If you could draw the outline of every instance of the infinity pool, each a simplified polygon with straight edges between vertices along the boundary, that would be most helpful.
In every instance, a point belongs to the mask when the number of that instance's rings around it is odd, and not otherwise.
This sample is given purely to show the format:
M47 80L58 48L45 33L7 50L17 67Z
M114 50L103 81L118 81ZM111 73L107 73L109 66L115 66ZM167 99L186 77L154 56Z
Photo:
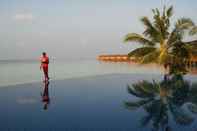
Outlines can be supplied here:
M148 112L143 107L133 110L128 109L125 105L125 102L140 100L135 95L131 95L128 91L127 86L138 83L144 80L148 82L158 82L163 81L163 76L158 74L112 74L110 75L100 75L92 77L75 78L63 80L52 80L48 84L40 82L34 83L2 87L0 90L0 102L1 106L0 110L1 114L0 121L0 130L3 131L19 131L23 130L28 131L34 131L32 130L41 131L45 130L52 131L60 130L83 131L104 131L108 130L117 131L129 131L133 130L138 131L149 131L156 130L154 124L158 124L160 128L158 129L163 129L161 123L155 123L154 117L150 118L149 122L143 126L142 121L147 116L152 115ZM187 102L183 106L174 108L176 109L173 114L169 111L167 111L168 121L167 125L170 130L175 130L184 131L188 130L193 131L197 130L197 118L195 110L192 112L186 108ZM180 108L185 111L192 118L190 119L186 117L185 124L178 123L172 114L180 115L176 112ZM183 79L193 86L195 86L197 76L187 75ZM189 119L189 123L187 123L187 119ZM155 108L155 109L157 113L157 108ZM181 117L180 119L185 119Z

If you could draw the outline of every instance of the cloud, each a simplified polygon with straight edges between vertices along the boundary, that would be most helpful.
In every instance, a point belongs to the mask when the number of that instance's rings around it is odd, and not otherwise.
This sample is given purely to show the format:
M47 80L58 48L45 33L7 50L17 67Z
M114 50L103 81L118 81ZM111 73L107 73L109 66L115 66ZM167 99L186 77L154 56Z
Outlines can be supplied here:
M32 14L30 13L17 13L19 14L15 14L13 18L15 19L13 20L22 21L32 21L34 18Z

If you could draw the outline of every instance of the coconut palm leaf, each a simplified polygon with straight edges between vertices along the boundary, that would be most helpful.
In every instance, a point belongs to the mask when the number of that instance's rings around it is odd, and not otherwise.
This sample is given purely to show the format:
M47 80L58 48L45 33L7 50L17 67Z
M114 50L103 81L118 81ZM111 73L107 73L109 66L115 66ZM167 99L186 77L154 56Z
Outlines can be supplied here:
M124 40L126 42L130 41L133 42L137 42L144 45L154 45L154 43L140 35L135 33L131 33L127 34Z
M168 117L166 108L161 107L160 109L162 110L152 110L152 112L145 116L140 120L142 126L145 127L147 124L151 122L154 130L156 130L156 131L160 129L165 129L165 125L169 124L168 123ZM158 105L156 106L160 106L162 105ZM154 109L153 106L152 108ZM165 106L164 104L163 106ZM154 112L155 111L157 112Z
M157 16L154 16L154 21L155 19L154 24L155 26L159 31L161 37L160 38L160 42L164 41L165 37L166 38L165 34L166 36L165 23L164 22L159 15L155 15Z
M197 114L197 105L195 104L191 104L191 103L187 105L188 110L193 113L196 114Z
M180 18L182 19L178 19L175 25L175 27L171 33L170 34L168 39L168 43L166 44L171 45L172 45L176 43L180 43L178 42L182 43L181 40L183 39L184 31L188 29L189 29L194 26L194 24L192 20L188 18Z
M197 26L194 26L189 33L190 35L194 35L197 34Z
M168 17L171 17L173 14L173 6L171 6L167 9L166 13Z
M146 126L147 124L151 124L153 128L153 130L163 130L167 128L168 126L169 115L171 115L173 119L177 124L182 125L190 125L194 120L190 113L197 114L197 83L192 84L184 79L182 75L172 75L168 80L164 80L160 82L157 82L153 80L153 82L145 81L144 80L133 84L132 88L137 92L143 92L142 95L145 92L149 94L148 88L149 91L149 88L154 95L152 96L146 95L146 97L136 96L139 98L137 101L125 102L125 106L127 106L126 108L133 110L135 109L142 108L148 114L142 118L140 122L142 126ZM166 90L167 95L163 95L161 94L162 90Z
M130 92L130 94L135 96L138 97L143 98L147 98L147 96L143 91L139 91L139 88L138 90L134 90L136 89L132 87L134 86L131 86L127 85L127 90L129 94Z
M158 129L160 127L164 127L164 125L166 125L168 121L168 119L167 108L165 104L161 103L160 102L159 108L160 108L156 114L155 112L155 116L153 120L153 125L155 129Z
M171 108L169 108L174 119L178 124L183 125L187 125L192 123L194 119L181 108L174 105L175 104L170 104L169 107Z
M193 83L190 88L190 90L188 94L189 97L188 100L189 103L192 103L197 105L197 83Z
M188 52L190 53L190 58L192 56L196 56L197 54L197 40L194 41L186 42L185 43L185 44L187 47Z
M128 86L127 88L129 93L138 97L143 98L149 98L154 96L154 92L147 91L146 87L144 88L143 86L136 84L131 85L133 86Z
M149 17L143 17L141 20L142 23L144 24L146 29L145 30L143 33L146 37L150 38L151 40L155 42L159 42L161 37L160 34L160 33L152 24L148 18Z
M179 30L179 31L183 31L191 28L194 27L195 24L193 22L190 18L182 18L178 19L175 25L175 28Z
M166 125L168 121L167 106L164 104L163 104L161 100L155 100L151 102L151 103L144 106L144 110L148 113L148 115L142 118L141 121L142 125L144 125L148 124L149 121L150 123L150 119L154 128L155 129L159 129L160 126L162 126Z
M177 59L181 59L179 61L186 59L190 59L192 54L192 50L194 49L190 48L192 47L184 43L178 42L180 43L175 43L172 49L173 52L172 53L175 57Z
M140 63L146 64L149 63L155 63L156 62L157 64L158 60L158 56L160 55L160 51L158 50L156 50L152 52L145 55L141 61Z
M143 33L144 36L137 34L133 33L129 34L125 37L125 42L131 41L140 43L143 45L142 49L137 50L139 49L134 50L129 53L129 56L133 56L135 57L143 64L156 62L157 63L163 64L163 65L170 62L172 66L170 66L170 71L167 73L184 73L186 72L186 68L185 61L191 60L191 56L197 55L197 44L195 45L195 49L188 46L187 43L189 42L183 42L183 39L186 33L191 32L188 34L193 34L197 33L197 28L194 23L190 18L182 18L178 19L174 26L174 28L170 28L170 18L172 17L173 13L173 6L168 7L167 9L164 5L163 11L161 13L158 8L152 10L153 12L153 17L152 21L147 17L142 17L141 22L145 25L145 29ZM147 48L145 52L144 46L149 48L151 45L152 49L148 49ZM178 68L181 67L180 69Z
M164 42L163 41L167 38L169 34L168 29L169 29L170 23L169 17L167 17L166 9L164 5L163 14L161 17L159 10L157 8L155 11L153 19L154 19L154 23L153 21L155 27L158 31L160 35L160 44Z
M197 83L192 83L191 87L191 91L196 94L197 94Z
M174 44L180 42L182 38L183 37L181 33L179 33L178 29L175 28L170 34L167 42L167 45L169 45L169 47L173 46Z
M147 95L147 97L154 97L157 92L158 94L158 88L157 90L158 86L153 83L146 81L141 81L137 83L132 85L135 90L141 92L142 92L142 93Z
M124 102L124 106L128 109L130 110L134 110L139 108L147 104L153 100L151 99L141 99L143 100L134 101L130 101Z
M136 57L142 57L147 54L152 52L157 49L154 47L140 47L142 48L138 48L132 51L128 54L128 56L133 57L133 56Z
M156 83L153 79L153 82L151 82L143 80L143 81L138 82L140 83L134 84L132 85L137 86L138 89L139 87L143 89L145 91L150 94L157 94L159 92L159 88L158 83Z
M150 122L152 119L153 115L151 114L149 114L143 117L142 118L140 121L142 127L145 127L149 122L150 124Z
M141 124L142 126L146 126L147 124L151 124L154 130L167 129L164 127L168 127L169 114L170 116L170 113L173 119L177 124L184 125L190 125L194 120L194 119L191 115L191 113L197 114L197 83L192 84L184 79L182 75L172 75L168 80L164 80L160 82L157 82L153 80L153 82L146 81L144 80L136 83L131 87L132 91L136 92L139 94L144 94L142 95L135 96L139 98L137 101L132 101L126 102L124 103L127 109L133 110L135 109L142 108L148 114L141 119ZM162 90L167 91L165 95L161 94ZM184 110L186 109L183 107L187 107L188 110ZM153 94L154 95L149 95L149 94ZM146 90L151 90L149 91Z

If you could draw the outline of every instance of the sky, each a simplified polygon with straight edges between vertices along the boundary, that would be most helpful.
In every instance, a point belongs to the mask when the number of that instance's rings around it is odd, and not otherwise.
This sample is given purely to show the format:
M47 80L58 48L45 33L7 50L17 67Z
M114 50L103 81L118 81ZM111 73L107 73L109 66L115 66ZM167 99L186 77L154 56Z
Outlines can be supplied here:
M124 43L123 40L125 35L132 32L139 33L143 33L143 26L139 20L142 16L147 16L151 17L152 15L151 8L161 8L164 3L162 0L0 0L0 60L11 59L38 59L43 51L47 52L50 57L56 59L92 59L101 54L125 54L137 47L137 43ZM166 5L174 5L174 12L173 21L182 17L190 17L197 25L197 18L196 14L197 6L197 0L166 0Z

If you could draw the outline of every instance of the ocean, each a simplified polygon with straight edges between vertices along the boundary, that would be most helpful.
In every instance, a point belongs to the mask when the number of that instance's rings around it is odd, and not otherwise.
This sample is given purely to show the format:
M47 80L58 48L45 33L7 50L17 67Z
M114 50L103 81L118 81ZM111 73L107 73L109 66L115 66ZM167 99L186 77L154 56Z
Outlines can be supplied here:
M155 65L144 66L133 63L121 62L102 62L95 60L52 60L51 62L50 60L49 71L49 75L52 80L67 79L73 78L77 78L93 76L109 74L138 74L143 73L156 74L160 74L163 72L161 67L159 67ZM1 60L0 63L0 87L4 86L20 84L27 83L37 82L42 81L43 77L43 75L42 70L41 72L39 68L40 64L39 61L31 60Z

